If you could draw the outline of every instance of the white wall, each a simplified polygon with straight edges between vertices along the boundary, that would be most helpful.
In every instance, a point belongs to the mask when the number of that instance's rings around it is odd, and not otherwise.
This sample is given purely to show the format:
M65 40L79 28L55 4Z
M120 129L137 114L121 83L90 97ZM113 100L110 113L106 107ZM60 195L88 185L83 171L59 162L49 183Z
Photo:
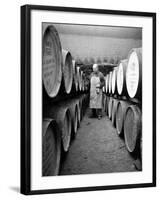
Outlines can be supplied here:
M20 194L16 191L19 190L20 168L20 128L20 52L20 10L19 6L26 3L37 4L68 6L87 7L107 9L129 10L158 12L158 18L160 17L159 12L159 0L145 1L134 0L134 1L123 0L119 1L114 0L110 1L104 0L95 1L91 0L77 0L79 1L71 0L47 0L43 1L29 0L30 1L23 0L19 1L5 0L6 1L1 1L0 14L1 32L0 30L0 56L1 60L0 69L0 89L1 93L0 104L0 129L1 127L0 151L0 200L19 200L28 199L32 200L36 199L39 200L43 199L47 200L51 199L62 200L68 200L97 199L106 200L110 199L127 200L143 199L147 200L154 199L154 200L159 199L160 193L160 174L158 170L157 184L158 188L147 188L139 189L121 190L104 191L94 192L87 192L64 194L44 195L27 197ZM157 154L158 152L157 161L157 169L160 170L160 135L159 137L160 128L158 123L157 138ZM158 55L157 72L157 86L160 85L160 58ZM157 109L157 113L158 117L157 122L160 121L160 97L159 99L160 92L158 92ZM158 37L157 42L158 50L157 55L160 54L159 48L160 40ZM158 23L158 30L157 35L159 38L160 32L160 27Z

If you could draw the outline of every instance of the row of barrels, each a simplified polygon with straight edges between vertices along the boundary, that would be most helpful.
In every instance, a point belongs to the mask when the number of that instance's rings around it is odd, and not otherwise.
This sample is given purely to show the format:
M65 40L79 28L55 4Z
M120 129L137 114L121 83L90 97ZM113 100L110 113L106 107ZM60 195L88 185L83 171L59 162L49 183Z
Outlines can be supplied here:
M132 98L141 99L142 87L142 48L133 48L129 53L127 59L122 60L118 63L117 67L113 67L115 68L107 74L105 78L105 92L108 94L116 94L122 96L127 96L130 98Z
M59 36L59 35L56 29L53 25L48 25L50 26L47 26L43 34L42 47L42 76L44 93L49 97L52 98L56 97L59 93L59 92L67 94L70 94L73 90L77 92L80 91L84 91L88 89L88 86L84 78L83 71L76 64L75 60L72 59L72 56L70 52L62 48L61 43Z
M45 176L49 176L58 175L60 167L61 156L62 152L67 152L69 149L71 143L71 139L76 137L77 131L80 125L80 123L85 113L85 111L88 105L88 101L89 97L88 94L83 94L78 97L67 101L63 101L59 103L56 105L48 105L43 112L43 121L42 144L43 142L42 151L42 160L43 158L42 165L42 175Z
M123 136L124 138L127 149L130 153L139 152L137 151L141 152L141 139L142 127L141 120L142 116L141 110L137 104L134 104L127 101L115 99L115 98L107 96L105 96L104 99L104 105L105 111L109 118L112 122L113 126L117 129L117 132L119 136Z

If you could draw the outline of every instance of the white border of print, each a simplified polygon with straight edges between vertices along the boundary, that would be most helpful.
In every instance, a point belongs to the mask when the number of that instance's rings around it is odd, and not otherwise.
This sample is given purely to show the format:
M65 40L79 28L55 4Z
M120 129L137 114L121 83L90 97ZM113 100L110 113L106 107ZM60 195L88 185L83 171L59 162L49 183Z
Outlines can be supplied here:
M152 18L148 17L128 16L100 14L83 13L52 11L33 10L31 13L31 84L31 154L31 190L40 190L51 189L81 187L104 186L145 183L152 183L152 108L152 58ZM41 51L42 47L42 22L65 23L100 25L115 26L142 27L143 32L142 36L143 56L143 66L145 66L145 70L143 70L143 103L142 101L143 109L142 125L143 129L143 172L108 173L104 174L76 175L64 176L43 177L41 176L42 162L42 133L42 83L42 65L41 67L42 59Z

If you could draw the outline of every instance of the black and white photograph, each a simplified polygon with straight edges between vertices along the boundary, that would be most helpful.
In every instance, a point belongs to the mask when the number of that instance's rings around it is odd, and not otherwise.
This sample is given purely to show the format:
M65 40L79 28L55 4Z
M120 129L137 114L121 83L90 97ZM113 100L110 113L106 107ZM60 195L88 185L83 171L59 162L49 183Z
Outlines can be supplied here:
M147 187L154 187L156 183L156 77L156 45L155 24L156 20L155 13L127 11L105 10L78 8L26 5L21 7L21 194L36 194L70 192Z
M109 26L66 24L42 23L42 29L43 33L42 42L42 53L43 101L43 136L42 143L43 147L42 174L44 176L85 174L127 172L142 171L142 149L143 145L142 128L142 71L143 67L142 58L142 28Z

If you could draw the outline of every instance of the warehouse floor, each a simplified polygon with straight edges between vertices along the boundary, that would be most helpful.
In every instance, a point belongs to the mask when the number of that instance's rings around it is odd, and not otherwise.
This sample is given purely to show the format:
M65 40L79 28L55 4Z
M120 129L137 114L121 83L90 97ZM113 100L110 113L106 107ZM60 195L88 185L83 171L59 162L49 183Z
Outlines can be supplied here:
M72 141L69 151L63 159L60 175L84 174L97 173L123 172L137 171L135 159L130 155L125 146L124 140L117 135L116 130L113 126L111 122L104 113L101 121L96 118L90 118L90 110L88 109L82 121L77 133L76 139Z

